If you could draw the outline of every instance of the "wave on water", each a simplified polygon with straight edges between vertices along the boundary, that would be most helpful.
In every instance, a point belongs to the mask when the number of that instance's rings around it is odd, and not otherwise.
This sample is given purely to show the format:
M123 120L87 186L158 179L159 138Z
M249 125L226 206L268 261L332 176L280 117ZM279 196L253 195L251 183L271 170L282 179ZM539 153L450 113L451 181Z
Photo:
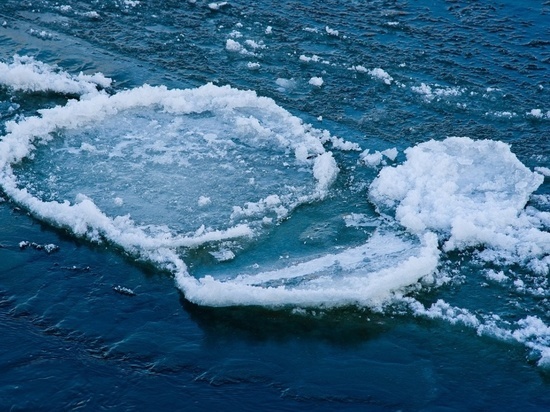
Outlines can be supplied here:
M333 307L354 305L379 310L392 301L405 303L414 314L468 324L482 334L511 338L541 352L541 363L550 362L550 334L542 319L531 315L509 324L439 301L428 309L407 293L423 284L437 285L445 276L444 261L449 253L475 249L475 258L484 265L487 275L504 282L504 271L515 265L536 276L546 276L550 269L550 214L527 204L545 177L523 165L504 142L457 137L422 143L405 150L406 160L398 166L383 166L375 179L368 183L368 200L377 208L376 229L361 245L332 251L273 270L250 270L221 278L208 275L198 278L186 267L187 250L211 243L220 262L233 259L240 242L252 242L286 220L298 206L323 200L329 195L340 170L332 151L349 150L360 152L361 148L304 123L269 99L252 92L209 84L195 89L175 90L147 85L109 95L105 90L112 82L100 74L74 76L27 57L16 57L11 65L0 63L0 83L16 91L44 91L81 96L65 105L39 111L39 115L8 122L0 144L0 184L5 194L41 219L94 241L108 241L173 273L186 298L195 303L210 306L255 305L271 307ZM547 284L529 293L548 295Z

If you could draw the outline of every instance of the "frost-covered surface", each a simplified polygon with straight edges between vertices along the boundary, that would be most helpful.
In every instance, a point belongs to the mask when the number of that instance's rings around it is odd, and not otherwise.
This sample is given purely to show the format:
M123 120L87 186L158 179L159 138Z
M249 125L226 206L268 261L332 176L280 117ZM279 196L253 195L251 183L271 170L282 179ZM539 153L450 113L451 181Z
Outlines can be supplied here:
M519 161L506 144L489 140L475 141L468 138L452 137L441 142L431 141L405 150L408 160L401 166L384 168L370 187L370 197L382 211L391 210L399 223L413 233L437 232L443 238L445 251L481 246L488 248L482 255L485 259L494 260L503 258L516 262L526 264L540 273L547 273L550 263L546 257L550 252L550 233L541 229L544 213L527 213L524 209L530 196L543 183L543 176L528 169Z

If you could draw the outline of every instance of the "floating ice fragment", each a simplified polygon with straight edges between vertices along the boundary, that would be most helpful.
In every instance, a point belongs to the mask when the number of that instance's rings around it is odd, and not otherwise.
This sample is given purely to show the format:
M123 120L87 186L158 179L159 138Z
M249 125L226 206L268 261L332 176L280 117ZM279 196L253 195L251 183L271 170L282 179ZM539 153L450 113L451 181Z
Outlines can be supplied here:
M0 83L10 87L15 90L28 91L50 91L62 93L82 95L91 93L94 94L98 93L98 87L105 88L111 85L112 80L99 73L92 75L86 75L82 73L76 76L58 70L57 68L35 60L31 57L14 55L12 64L8 64L0 62Z
M234 52L239 52L243 50L243 46L239 43L238 42L231 39L227 39L226 44L226 50Z
M213 2L208 4L209 9L215 11L219 10L223 7L227 6L228 4L228 2Z
M356 143L344 140L344 139L334 136L333 136L328 140L332 143L333 147L339 150L346 151L360 151L361 147ZM322 116L321 116L316 120L322 121Z
M374 78L383 82L388 85L390 85L393 80L393 79L387 72L380 68L375 68L373 69L368 71L368 75L369 74Z
M544 167L537 167L536 166L535 171L547 177L550 177L550 168Z
M412 91L417 93L423 95L425 100L429 102L436 98L456 96L460 96L465 90L458 87L442 87L436 84L433 88L422 82L420 86L413 86L411 89Z
M266 47L263 43L262 41L258 42L249 39L245 41L245 43L246 45L253 49L265 49Z
M363 163L369 167L376 167L383 162L383 157L385 157L392 161L394 161L398 153L396 148L388 149L381 152L377 151L371 154L369 148L360 154L360 159Z
M343 217L346 227L357 227L355 228L364 227L378 227L380 224L380 220L374 217L363 214L357 213L351 213Z
M293 89L295 86L296 88L296 82L294 79L278 78L277 78L275 82L278 86L283 89Z
M526 113L527 116L530 116L539 119L547 118L550 119L550 111L549 111L546 113L545 113L540 109L532 109L531 111Z
M227 51L239 53L246 56L257 56L257 54L253 52L248 50L240 43L232 39L227 39L225 47ZM248 47L255 49L260 48L265 48L264 44L257 43L251 40L246 40L245 43Z
M505 281L509 279L508 276L505 275L503 271L496 272L495 270L489 269L485 274L488 280L489 279L500 283Z
M322 59L317 55L313 55L310 57L309 57L305 55L300 55L299 58L300 61L305 62L318 62Z
M360 159L363 163L369 167L375 167L379 165L382 161L383 157L382 153L378 151L373 152L375 153L370 153L370 149L366 149L360 156Z
M44 30L38 30L30 29L29 32L32 36L45 40L51 40L55 39L55 35L54 35L51 33Z
M331 28L328 26L326 26L325 29L326 33L332 36L339 36L339 31Z
M133 290L123 286L117 285L115 286L113 286L113 291L114 291L122 295L128 296L132 297L137 295L136 294Z
M33 242L25 241L21 241L19 244L19 248L22 249L27 249L25 248L31 247L36 250L43 250L47 253L50 254L59 250L59 246L58 246L54 244L40 244Z
M232 260L235 258L235 253L228 249L223 249L221 250L208 252L219 262L224 262Z
M197 203L201 207L203 207L211 204L212 202L210 198L211 197L201 196L200 196Z
M324 83L324 81L322 77L313 77L309 80L309 84L317 87L321 87Z
M319 30L316 28L306 27L302 29L304 30L304 31L312 33L319 33Z
M398 154L398 150L395 148L391 148L383 151L381 153L390 160L394 162Z
M369 70L365 67L361 65L354 65L356 66L352 66L348 69L350 70L362 73L367 73L368 71Z
M86 17L91 19L95 19L96 20L101 18L99 17L101 17L99 13L95 11L90 11L80 14L84 17Z
M413 233L422 233L426 231L437 231L446 241L443 248L450 250L482 245L487 248L479 256L491 261L505 255L508 260L526 264L542 272L549 264L544 258L550 251L550 233L538 228L536 220L524 214L523 210L531 194L540 186L544 179L542 175L532 172L522 164L510 150L509 146L501 142L486 140L475 141L468 138L452 137L441 142L430 141L405 150L407 161L398 167L384 167L371 185L369 195L372 201L382 210L392 209L398 222Z
M527 113L527 114L536 118L542 118L543 116L542 110L540 109L532 109L531 111Z
M439 256L436 237L431 233L423 237L421 246L414 246L394 236L375 233L365 245L349 249L336 254L330 254L280 269L248 275L241 275L226 281L222 281L206 276L197 280L186 277L177 276L178 285L185 291L186 297L194 302L211 306L258 305L272 307L291 306L312 307L334 307L357 305L379 308L396 293L405 290L420 279L433 273L437 267ZM341 276L332 276L336 270ZM283 260L289 256L280 256ZM389 258L392 264L387 266Z

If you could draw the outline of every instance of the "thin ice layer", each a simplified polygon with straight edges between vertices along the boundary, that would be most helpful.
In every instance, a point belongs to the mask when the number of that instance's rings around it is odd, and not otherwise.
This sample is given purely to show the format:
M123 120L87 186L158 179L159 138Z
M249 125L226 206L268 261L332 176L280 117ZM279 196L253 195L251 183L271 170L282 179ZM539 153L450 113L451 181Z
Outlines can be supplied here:
M80 192L91 198L100 209L109 214L130 214L133 220L141 224L166 225L180 232L194 231L202 226L221 229L244 220L251 224L268 218L275 222L287 216L294 206L306 199L313 199L316 188L328 186L338 170L329 166L333 157L328 153L315 161L313 170L307 164L297 160L293 152L273 139L273 133L266 128L263 139L249 129L250 118L242 120L239 113L223 116L210 112L187 114L165 113L161 108L142 108L116 113L97 124L59 132L63 138L51 141L46 148L36 149L32 165L15 168L20 184L43 200L75 199ZM259 109L255 116L262 117Z
M105 94L89 95L86 100L68 102L66 106L40 111L41 116L6 124L7 133L0 142L0 183L7 194L41 218L95 240L105 238L131 252L142 256L187 276L186 269L178 250L206 243L252 235L268 222L283 218L297 205L324 198L339 171L331 154L322 145L331 136L307 125L278 106L270 99L259 97L254 93L209 84L197 89L179 90L145 86L109 96ZM21 163L26 158L33 161Z
M421 279L434 273L438 265L440 252L437 246L437 236L428 232L420 242L406 241L388 233L377 233L363 245L335 254L330 254L281 269L249 275L242 275L232 279L222 280L207 276L197 280L186 276L177 276L178 285L185 292L186 298L201 305L216 306L249 305L259 305L272 307L291 306L328 308L351 305L379 307L396 293L402 292Z

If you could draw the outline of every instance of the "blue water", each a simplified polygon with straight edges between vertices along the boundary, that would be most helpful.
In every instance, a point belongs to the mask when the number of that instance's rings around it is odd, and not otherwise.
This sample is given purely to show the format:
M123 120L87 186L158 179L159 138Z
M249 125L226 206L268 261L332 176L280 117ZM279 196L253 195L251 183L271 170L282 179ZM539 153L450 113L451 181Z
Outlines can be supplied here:
M0 408L4 410L431 410L547 410L550 406L550 383L544 348L550 347L550 333L542 326L526 338L512 338L484 332L456 316L425 317L398 300L383 308L358 305L314 306L242 304L217 307L188 299L175 280L173 271L111 239L90 239L10 198L3 188L0 194ZM199 87L207 83L257 92L305 122L371 151L399 150L394 165L406 162L405 149L432 139L440 141L451 135L505 142L525 167L541 170L550 166L550 4L541 2L387 1L230 2L214 10L205 2L131 0L34 2L4 0L0 8L0 62L11 62L14 55L29 56L71 75L101 73L115 81L105 92L110 95L146 84L178 89ZM418 239L391 217L382 219L367 192L383 165L366 167L355 152L332 150L340 172L327 195L298 204L277 222L275 213L228 222L231 206L276 193L310 193L313 185L309 168L291 163L291 149L259 146L237 134L244 155L218 177L217 160L200 162L191 176L179 176L176 166L152 162L119 163L71 152L99 136L117 143L146 129L156 112L147 108L92 124L86 131L60 131L63 138L37 148L36 155L13 166L22 186L38 199L74 200L75 193L85 192L108 214L131 214L139 223L164 225L188 235L203 223L218 231L240 222L254 226L257 236L176 249L192 277L226 279L241 273L275 270L363 245L381 227L403 240L416 254ZM427 308L442 301L476 316L486 328L495 314L502 329L511 333L527 318L550 325L550 292L548 266L535 273L519 261L482 261L480 245L442 253L435 282L415 282L404 294ZM0 84L0 132L6 134L6 122L35 116L38 110L65 104L79 95L50 91L23 92ZM204 128L224 136L232 119L198 113L181 133L198 133L204 115ZM550 210L548 176L528 201L539 217ZM367 71L380 67L393 78L389 85ZM343 217L359 213L368 223L349 226ZM245 184L250 173L261 186L256 197ZM212 199L213 206L196 206L201 189ZM133 297L114 291L115 285L133 290ZM243 52L231 50L229 40L240 42ZM321 88L309 83L312 77L323 77ZM550 218L538 228L547 234ZM165 132L171 119L160 117ZM197 149L192 160L208 155ZM49 253L43 245L56 245Z

